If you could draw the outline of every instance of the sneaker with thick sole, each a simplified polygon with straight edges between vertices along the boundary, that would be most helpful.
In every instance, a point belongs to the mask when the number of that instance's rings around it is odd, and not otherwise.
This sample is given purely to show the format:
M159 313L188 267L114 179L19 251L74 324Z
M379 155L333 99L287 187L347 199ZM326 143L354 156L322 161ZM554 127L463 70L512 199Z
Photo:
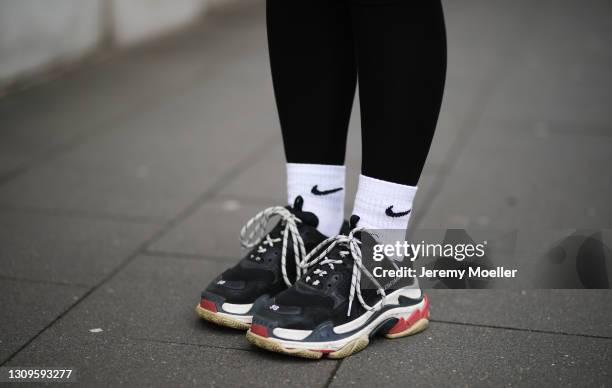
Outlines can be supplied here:
M384 290L362 264L360 241L366 232L359 228L355 228L347 235L340 235L326 240L305 258L302 267L309 270L294 285L257 307L247 338L254 345L272 351L300 357L318 359L324 356L331 358L344 358L365 348L373 335L380 334L388 338L398 338L418 333L426 329L429 322L429 305L427 297L420 289L411 286L395 289L391 288ZM361 273L366 274L377 287L361 289ZM353 216L350 223L355 226L359 217Z
M265 304L268 299L292 285L302 272L299 264L310 250L327 238L317 230L318 219L314 213L302 211L303 201L302 197L297 197L292 207L272 207L264 210L248 221L241 231L241 241L244 248L251 249L241 261L215 278L201 294L201 301L196 307L197 314L206 320L220 325L243 330L248 329L251 323L253 310L260 304ZM277 224L268 231L270 224L277 218Z

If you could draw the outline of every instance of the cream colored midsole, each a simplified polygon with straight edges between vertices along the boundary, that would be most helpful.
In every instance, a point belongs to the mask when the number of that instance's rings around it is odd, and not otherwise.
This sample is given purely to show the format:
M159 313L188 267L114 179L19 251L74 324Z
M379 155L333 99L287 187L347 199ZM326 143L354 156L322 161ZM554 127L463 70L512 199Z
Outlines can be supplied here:
M425 304L425 299L418 304L410 306L393 308L384 312L374 320L352 335L337 341L321 342L299 342L274 338L269 338L269 339L277 342L286 348L296 348L314 350L338 350L350 342L362 336L367 336L383 322L391 318L398 318L402 317L406 319L417 309L422 310Z
M244 315L240 315L228 314L221 312L216 312L219 316L223 316L232 319L249 324L251 324L252 320L253 317L249 315L250 316Z
M250 311L253 305L252 303L250 304L239 304L223 303L221 307L225 312L233 314L245 314Z

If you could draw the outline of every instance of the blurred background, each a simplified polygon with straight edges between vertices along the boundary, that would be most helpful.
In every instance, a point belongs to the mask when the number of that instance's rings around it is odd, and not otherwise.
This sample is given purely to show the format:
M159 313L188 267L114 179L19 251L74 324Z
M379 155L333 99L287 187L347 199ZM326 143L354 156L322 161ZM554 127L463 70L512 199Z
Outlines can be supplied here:
M474 290L431 290L433 324L425 334L401 341L376 341L364 351L344 361L301 362L263 353L249 346L240 335L198 321L193 311L202 287L241 256L237 235L243 223L264 207L285 203L284 159L268 64L263 0L0 0L0 310L0 361L2 365L37 366L74 366L81 382L91 385L270 385L287 384L321 386L359 384L473 385L528 384L609 385L612 356L612 294L606 290L508 291ZM524 259L535 257L542 235L550 242L585 230L597 230L608 242L611 236L612 96L612 3L608 1L546 0L444 0L449 50L447 85L439 123L417 197L411 227L519 229L532 247ZM356 103L349 137L347 213L351 210L360 160L358 107Z

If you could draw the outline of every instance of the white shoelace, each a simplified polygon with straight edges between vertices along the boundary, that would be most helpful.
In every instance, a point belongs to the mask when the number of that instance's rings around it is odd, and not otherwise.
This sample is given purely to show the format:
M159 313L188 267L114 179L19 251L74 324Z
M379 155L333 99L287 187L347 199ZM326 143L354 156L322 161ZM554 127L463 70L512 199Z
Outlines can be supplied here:
M362 256L360 245L361 241L353 235L363 230L366 228L355 228L347 235L338 235L327 239L314 248L304 259L301 264L302 268L306 273L307 269L319 263L319 266L327 265L333 270L335 264L342 264L344 260L338 259L331 259L327 257L329 253L336 245L341 244L348 247L349 251L339 251L341 258L351 254L354 263L353 267L349 297L347 316L350 316L353 301L356 294L359 301L364 308L369 311L383 306L385 294L384 289L374 277L367 268L363 267ZM362 297L361 288L361 277L362 271L370 279L377 288L379 293L383 299L374 306L368 305ZM328 272L318 268L313 271L313 275L317 275L322 278ZM315 286L319 284L318 279L310 283ZM312 279L308 275L304 281L308 282ZM321 249L327 245L326 250Z
M254 247L261 243L257 250L257 253L264 253L267 249L262 245L267 245L271 247L282 239L278 238L271 238L269 234L266 236L266 228L271 217L280 216L280 222L285 225L282 232L283 240L281 259L281 269L284 280L287 286L291 286L292 284L287 275L286 263L287 243L289 235L291 235L293 246L294 257L296 265L296 278L299 279L301 274L301 262L306 255L306 251L303 240L298 230L297 223L302 221L286 208L279 206L274 206L266 209L258 213L245 224L241 230L240 235L241 245L245 248L249 249ZM256 257L257 262L262 259Z

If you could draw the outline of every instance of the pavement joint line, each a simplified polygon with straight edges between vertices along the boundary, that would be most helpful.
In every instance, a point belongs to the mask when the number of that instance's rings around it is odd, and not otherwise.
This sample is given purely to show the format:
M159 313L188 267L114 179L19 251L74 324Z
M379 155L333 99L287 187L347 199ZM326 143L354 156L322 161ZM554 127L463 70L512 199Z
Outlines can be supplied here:
M605 125L595 122L580 123L566 119L546 119L548 135L553 136L570 136L583 137L610 138L612 134ZM504 132L515 133L518 129L528 133L533 130L531 125L535 123L533 119L517 118L502 118L495 116L487 118L487 123L493 126L499 126L499 129ZM506 127L507 124L517 124L511 129ZM588 130L596 127L597 131Z
M343 358L339 360L338 359L337 363L334 368L331 372L329 377L326 382L323 388L329 388L335 378L336 375L342 364L346 358Z
M11 212L25 214L41 215L77 219L90 219L103 221L124 222L139 224L145 224L149 225L161 224L166 220L160 217L136 216L126 215L114 213L94 212L56 208L51 208L5 204L0 203L0 212Z
M232 351L238 351L256 354L260 354L281 359L287 363L312 363L312 360L309 360L297 357L290 357L258 348L252 345L248 348L226 347L215 345L196 343L154 339L142 337L125 337L129 340L138 341L149 343L155 343L172 345L196 347ZM329 362L334 361L338 363L332 372L335 374L338 368L338 365L344 360L323 359L318 362ZM323 388L328 387L325 384Z
M277 141L277 134L272 134L267 136L265 140L250 153L233 167L229 168L227 173L221 176L216 183L211 185L210 188L198 196L188 205L174 217L167 221L161 228L139 251L143 252L162 237L170 230L190 216L200 207L205 203L211 200L228 184L232 181L251 165L265 156L266 152L276 145Z
M267 139L258 146L248 155L241 160L233 167L228 169L228 172L219 178L217 184L211 185L211 188L205 191L199 196L188 206L174 218L169 220L157 230L128 256L127 258L111 271L99 282L92 287L63 311L6 358L0 364L2 366L9 362L43 333L61 319L90 295L101 287L110 280L128 265L137 257L149 246L156 241L168 231L188 216L203 203L205 202L220 189L221 189L242 171L250 165L264 156L266 151L276 142Z
M597 335L588 334L572 333L560 331L553 331L537 329L530 329L496 325L484 324L471 323L465 322L455 322L446 320L430 319L430 322L434 323L438 323L464 326L485 328L501 330L519 331L524 332L543 334L559 335L564 336L578 337L609 340L612 340L612 337Z
M279 198L267 197L269 198L263 197L253 197L240 195L236 195L224 193L220 193L215 196L214 200L218 200L222 201L227 200L234 200L246 205L262 205L269 204L271 201L278 202Z
M0 274L0 279L11 281L32 283L54 285L59 286L63 286L79 288L88 288L92 286L90 285L80 283L76 283L57 281L46 280L27 278L20 277L16 276L12 276Z
M144 342L165 344L185 346L200 347L214 349L218 349L238 351L249 352L256 352L256 349L249 349L233 347L226 347L215 345L178 341L162 340L143 337L128 337L127 339L131 340Z
M221 263L226 263L230 264L234 261L238 260L238 257L230 257L214 256L201 254L187 253L164 251L145 249L142 253L142 255L146 256L162 258L175 259L181 259L201 261L209 261Z

